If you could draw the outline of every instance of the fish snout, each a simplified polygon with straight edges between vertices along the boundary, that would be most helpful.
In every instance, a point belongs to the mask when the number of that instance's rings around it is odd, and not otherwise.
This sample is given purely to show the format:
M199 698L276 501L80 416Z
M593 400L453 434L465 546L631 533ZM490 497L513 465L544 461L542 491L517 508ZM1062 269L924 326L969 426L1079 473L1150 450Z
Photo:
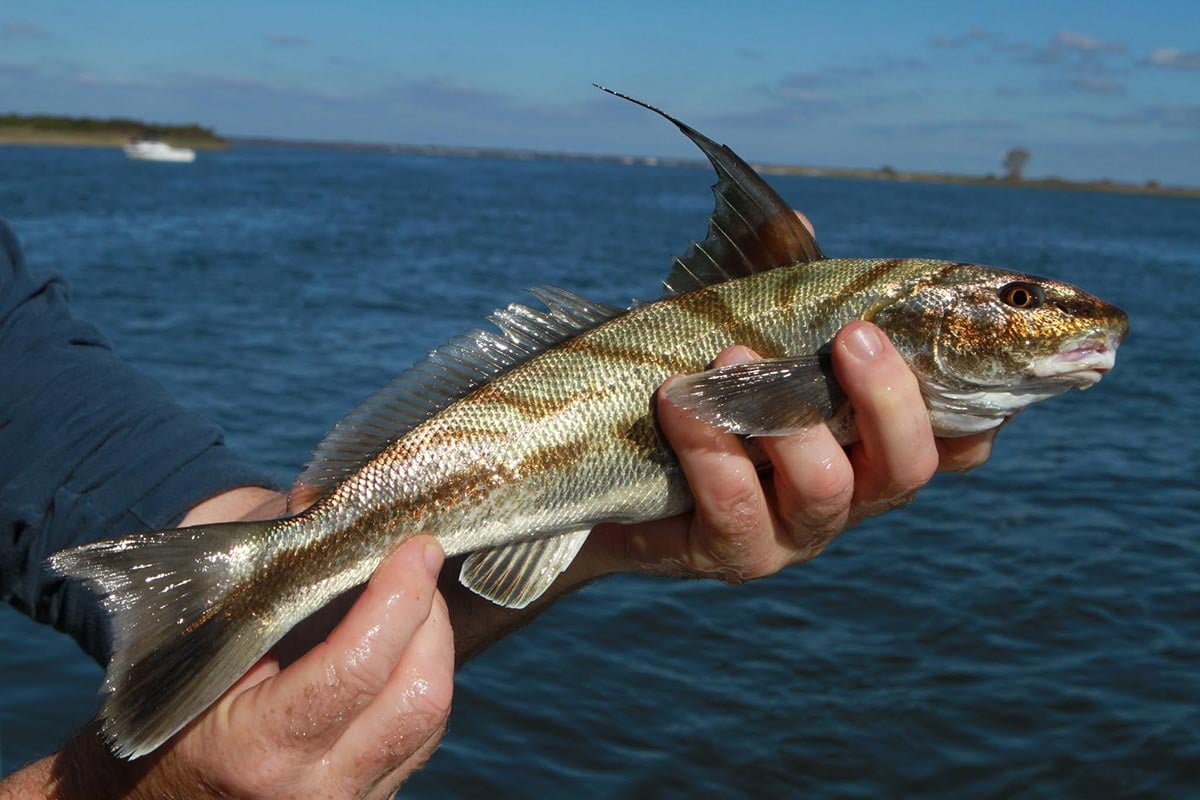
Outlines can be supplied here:
M1035 377L1063 382L1085 388L1097 382L1114 367L1116 352L1128 329L1127 317L1121 325L1070 341L1053 355L1037 359L1033 363L1032 373Z
M1123 309L1113 306L1112 335L1115 340L1113 348L1122 343L1129 333L1130 328L1128 315Z

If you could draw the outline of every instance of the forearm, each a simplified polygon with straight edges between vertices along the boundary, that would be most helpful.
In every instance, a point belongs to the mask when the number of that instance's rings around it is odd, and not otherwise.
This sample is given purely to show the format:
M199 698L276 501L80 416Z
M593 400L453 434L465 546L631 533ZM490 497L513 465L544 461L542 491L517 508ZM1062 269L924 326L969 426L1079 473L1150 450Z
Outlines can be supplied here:
M65 582L45 569L45 558L58 549L120 534L167 527L198 502L238 486L269 483L224 446L220 427L175 403L160 384L118 359L98 330L71 315L62 278L28 272L13 233L0 220L0 364L4 365L0 394L0 541L0 597L25 613L71 634L88 653L103 663L108 658L107 634L95 596L76 582Z
M184 793L176 793L161 782L162 775L151 771L159 759L152 757L134 762L120 760L110 753L93 723L60 751L30 764L0 781L0 800L111 800L136 800L142 798L183 797Z

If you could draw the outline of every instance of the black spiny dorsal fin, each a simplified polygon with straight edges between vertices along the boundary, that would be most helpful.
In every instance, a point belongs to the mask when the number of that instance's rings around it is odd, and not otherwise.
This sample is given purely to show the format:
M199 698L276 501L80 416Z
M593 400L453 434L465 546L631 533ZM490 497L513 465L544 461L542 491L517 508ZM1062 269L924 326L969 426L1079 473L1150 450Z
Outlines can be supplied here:
M664 295L669 296L786 265L819 260L824 257L812 236L787 203L742 159L728 147L717 143L654 106L602 86L596 85L601 90L657 113L675 125L704 152L717 172L718 180L712 187L716 200L714 211L710 218L707 238L703 242L691 244L682 256L675 258L673 269L664 284Z

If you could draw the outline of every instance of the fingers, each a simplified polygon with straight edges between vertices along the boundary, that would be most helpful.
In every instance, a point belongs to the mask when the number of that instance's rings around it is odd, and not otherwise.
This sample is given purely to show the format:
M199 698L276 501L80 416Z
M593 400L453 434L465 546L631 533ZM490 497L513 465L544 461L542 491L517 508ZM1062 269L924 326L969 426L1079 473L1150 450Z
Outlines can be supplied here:
M994 429L979 434L955 438L939 438L935 440L939 456L938 472L966 472L979 466L987 460L991 453L998 429Z
M441 595L437 594L426 619L415 632L407 649L382 689L348 728L329 752L328 761L343 774L351 776L362 784L386 777L386 781L393 789L426 761L440 740L450 708L453 683L454 647L453 635L445 602Z
M764 438L760 444L768 454L774 470L773 485L780 525L775 542L788 553L785 563L795 563L813 558L850 523L851 502L855 492L855 474L844 451L826 425L818 425L808 430L785 437Z
M766 576L789 564L813 558L838 533L861 519L908 502L938 469L969 469L987 458L993 436L983 435L956 440L935 440L918 382L904 360L876 326L859 320L844 327L833 342L833 366L852 406L860 440L847 450L842 447L825 424L787 437L766 437L754 440L770 461L774 476L764 490L758 471L739 438L702 424L658 395L657 405L660 428L677 455L696 502L694 515L640 525L596 530L611 552L621 552L632 567L659 574L708 574L730 581ZM758 357L744 347L725 350L715 363L719 366Z
M756 440L768 457L774 474L767 491L739 439L704 425L660 398L658 408L661 428L677 455L696 500L695 515L686 527L673 520L660 524L661 536L634 531L629 541L638 555L654 554L662 564L670 564L669 548L680 547L689 566L729 580L760 577L817 555L832 538L856 521L908 501L936 470L939 456L918 383L901 356L873 324L858 321L845 327L834 340L834 368L855 410L861 441L846 452L824 424L787 437L766 437ZM717 366L758 357L746 348L736 347L727 349L715 362ZM979 457L978 449L965 449L960 457L968 463Z
M738 437L698 421L685 411L670 403L661 391L657 398L658 421L665 436L678 457L696 502L695 516L702 528L713 528L722 531L721 539L711 539L688 529L681 547L673 551L697 571L708 573L724 571L730 567L728 554L743 551L746 544L755 542L759 532L769 525L770 511L754 465ZM756 560L757 553L749 553L749 560Z
M939 458L926 408L916 378L902 358L878 328L862 321L848 324L834 337L833 364L838 379L855 410L855 418L861 441L850 449L850 458L856 476L852 512L855 519L875 514L908 501L930 478L937 468Z
M805 214L797 210L793 210L796 215L808 230L810 234L816 234L812 223Z
M773 569L752 571L758 574L769 574L788 564L811 559L848 524L850 505L854 492L854 473L843 449L826 425L817 425L789 436L765 437L755 440L767 455L773 470L773 488L774 512L770 520L774 536ZM759 357L745 348L729 348L719 358L719 366Z
M255 699L266 712L273 714L279 709L287 710L279 724L286 728L285 737L302 742L312 749L325 749L343 733L366 705L383 690L396 666L406 654L417 631L428 620L436 591L436 578L443 560L442 550L433 538L421 535L405 543L382 563L353 607L331 635L265 685L264 695Z

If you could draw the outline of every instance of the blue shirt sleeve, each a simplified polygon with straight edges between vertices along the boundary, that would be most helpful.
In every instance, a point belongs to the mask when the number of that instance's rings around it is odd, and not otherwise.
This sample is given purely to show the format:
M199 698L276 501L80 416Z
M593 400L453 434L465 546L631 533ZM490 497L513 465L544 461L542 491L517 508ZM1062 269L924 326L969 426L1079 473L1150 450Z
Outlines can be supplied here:
M112 653L107 621L97 597L77 581L66 582L48 572L44 559L59 549L102 538L175 525L192 506L224 491L243 486L271 486L271 481L223 446L223 431L209 420L178 405L157 382L121 361L97 329L70 316L64 280L56 274L32 275L25 267L17 239L0 219L0 598L41 622L49 623L73 636L87 653L105 664Z

